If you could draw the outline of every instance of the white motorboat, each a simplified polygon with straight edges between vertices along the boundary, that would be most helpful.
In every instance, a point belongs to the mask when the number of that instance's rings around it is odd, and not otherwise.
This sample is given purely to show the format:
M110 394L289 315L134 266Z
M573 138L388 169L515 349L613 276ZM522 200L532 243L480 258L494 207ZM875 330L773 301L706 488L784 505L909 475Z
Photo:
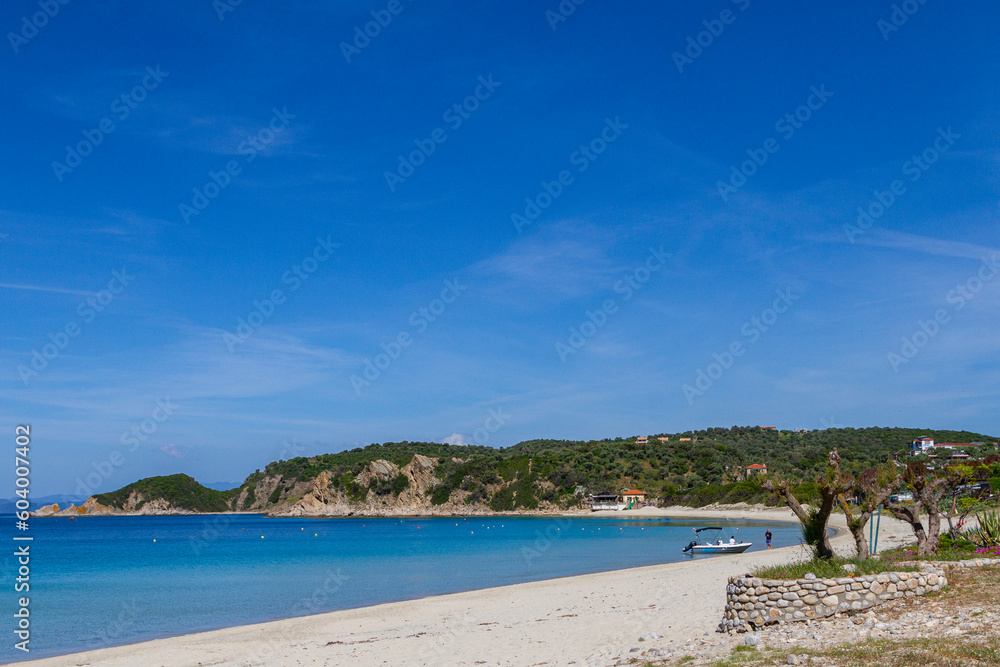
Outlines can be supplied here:
M752 546L752 542L723 542L719 535L723 529L722 527L703 527L693 531L700 537L711 537L701 544L696 540L693 541L683 549L683 553L726 554L742 553ZM715 531L704 536L700 535L706 531Z

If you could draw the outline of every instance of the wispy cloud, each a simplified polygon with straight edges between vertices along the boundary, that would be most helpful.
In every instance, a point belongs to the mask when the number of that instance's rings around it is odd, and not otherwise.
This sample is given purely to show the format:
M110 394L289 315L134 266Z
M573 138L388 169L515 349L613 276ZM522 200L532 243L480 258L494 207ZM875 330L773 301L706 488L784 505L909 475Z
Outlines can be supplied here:
M93 296L97 293L91 291L77 290L67 288L33 285L18 284L0 283L0 288L16 290L39 291L44 292L64 294L70 294L82 296Z
M179 458L183 458L183 456L176 446L172 443L161 447L160 446L159 450L168 456L173 457Z
M1000 253L1000 249L962 241L953 241L901 232L884 230L878 230L869 237L858 238L855 242L865 245L932 255L973 259L980 259Z
M546 224L539 233L517 240L503 253L470 266L471 273L492 283L491 294L500 300L527 305L557 301L589 294L596 288L604 286L621 267L611 255L613 236L599 230L594 226L580 220Z

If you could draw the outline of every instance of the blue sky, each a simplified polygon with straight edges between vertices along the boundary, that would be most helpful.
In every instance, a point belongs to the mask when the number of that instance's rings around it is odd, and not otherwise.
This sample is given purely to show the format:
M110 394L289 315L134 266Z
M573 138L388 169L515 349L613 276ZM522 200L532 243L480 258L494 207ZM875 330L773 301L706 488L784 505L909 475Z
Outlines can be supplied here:
M277 4L71 2L41 18L38 3L18 0L0 10L5 34L0 203L0 423L33 426L33 490L48 493L112 490L140 477L185 471L203 481L236 481L274 459L404 439L509 445L528 438L597 438L740 424L819 428L830 425L953 428L998 434L998 251L997 8L911 3L905 22L889 2L850 2L788 9L753 0L618 5L590 0L556 19L557 1L488 3L362 2ZM12 495L11 475L0 477L0 496ZM878 215L858 226L859 206Z

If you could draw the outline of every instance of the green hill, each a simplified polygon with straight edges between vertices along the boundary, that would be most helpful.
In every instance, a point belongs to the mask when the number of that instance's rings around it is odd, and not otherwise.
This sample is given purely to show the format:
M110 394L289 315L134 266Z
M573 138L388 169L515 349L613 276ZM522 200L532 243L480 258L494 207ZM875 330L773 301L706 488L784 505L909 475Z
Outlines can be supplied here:
M136 500L130 509L138 510L147 502L158 499L168 502L175 509L199 512L220 512L230 510L231 499L237 490L221 492L203 486L191 477L184 474L146 478L135 482L113 492L93 496L99 503L118 509L126 509L130 498L135 493Z
M799 433L752 427L736 427L651 435L643 445L634 437L594 441L534 440L503 448L412 442L376 444L337 453L272 462L249 476L239 488L224 492L205 488L186 475L148 478L97 498L98 502L121 509L135 490L147 501L161 497L177 508L205 512L232 510L267 510L281 503L293 503L316 489L315 479L323 472L329 476L324 503L334 494L343 503L369 507L382 506L412 487L402 469L418 454L433 460L432 482L406 497L427 507L448 504L496 511L567 507L578 504L577 489L585 494L615 492L627 487L638 487L662 504L702 505L717 502L761 502L769 500L754 476L746 476L749 464L765 464L769 472L800 480L799 496L807 502L815 493L810 480L823 469L829 450L838 447L844 468L857 473L905 452L908 443L923 434L945 442L995 442L998 438L975 433L903 428L836 428Z

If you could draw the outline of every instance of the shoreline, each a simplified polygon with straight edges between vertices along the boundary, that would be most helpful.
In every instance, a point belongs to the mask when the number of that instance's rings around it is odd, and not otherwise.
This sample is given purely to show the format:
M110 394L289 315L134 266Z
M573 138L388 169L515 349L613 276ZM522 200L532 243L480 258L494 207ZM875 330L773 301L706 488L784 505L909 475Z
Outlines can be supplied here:
M542 580L245 625L15 663L48 667L76 664L94 667L130 667L139 663L172 667L207 664L227 667L296 665L424 665L457 664L523 665L546 662L550 665L588 662L628 653L630 646L665 647L714 631L722 616L727 578L759 566L796 560L807 553L800 544L778 548ZM797 522L789 510L647 509L587 513L568 516L596 516L746 519ZM913 535L908 525L883 519L881 539L886 548ZM836 548L849 549L854 545L841 516L834 515L831 527L841 530L832 539ZM661 636L654 642L637 645L638 638L652 632Z
M49 514L35 514L36 510L32 510L31 518L87 518L96 517L215 516L258 516L275 519L373 519L377 518L400 519L507 517L549 518L554 517L597 517L620 516L630 517L643 516L650 517L657 516L671 518L702 518L730 514L745 513L749 516L733 516L728 518L754 520L753 513L787 511L778 506L772 507L761 504L752 505L742 503L735 505L710 505L696 508L682 505L663 507L646 506L636 510L603 510L593 511L585 509L570 510L554 509L550 511L517 511L465 513L445 513L423 512L400 514L361 514L355 513L336 515L317 514L313 515L271 515L264 511L190 512L168 512L148 514L140 512L90 513L71 515L59 513ZM790 521L798 521L788 510ZM769 517L765 520L783 520Z

